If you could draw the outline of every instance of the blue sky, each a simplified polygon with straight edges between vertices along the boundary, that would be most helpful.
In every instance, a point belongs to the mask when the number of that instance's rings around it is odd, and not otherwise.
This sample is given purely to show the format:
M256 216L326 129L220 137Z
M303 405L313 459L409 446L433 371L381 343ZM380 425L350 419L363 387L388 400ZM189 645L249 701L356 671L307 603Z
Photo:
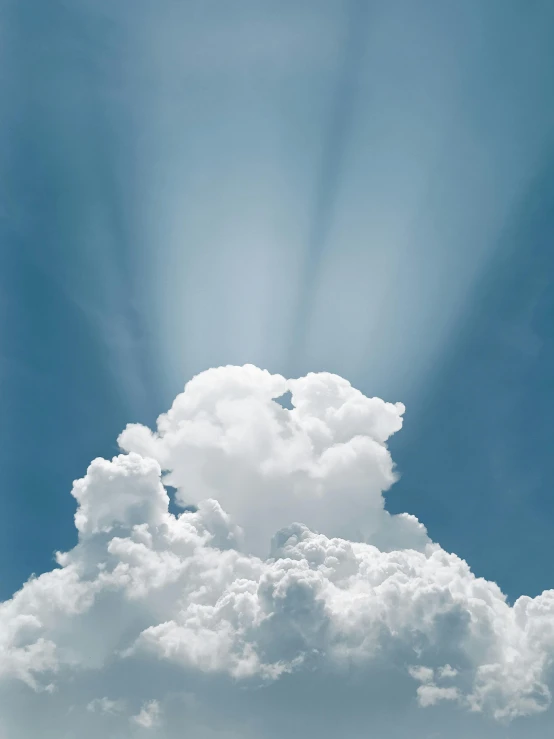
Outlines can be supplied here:
M1 480L0 595L7 600L31 574L52 570L54 552L74 546L72 481L84 475L91 458L117 454L117 436L129 421L153 425L189 378L210 366L251 363L291 378L313 371L337 372L366 394L407 404L404 428L389 444L401 478L386 495L388 511L414 513L445 550L458 553L478 575L497 582L512 601L523 593L533 597L552 585L554 507L551 494L552 436L549 424L554 412L554 67L551 54L554 5L546 1L384 2L358 0L130 2L31 1L2 3L0 277Z

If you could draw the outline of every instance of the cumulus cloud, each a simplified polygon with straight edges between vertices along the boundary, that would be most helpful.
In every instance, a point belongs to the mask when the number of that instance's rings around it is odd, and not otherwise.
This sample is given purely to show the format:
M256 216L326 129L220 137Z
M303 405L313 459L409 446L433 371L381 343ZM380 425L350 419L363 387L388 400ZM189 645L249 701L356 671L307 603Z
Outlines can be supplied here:
M335 724L328 721L317 730L323 738L348 725L352 735L388 704L388 736L401 736L409 725L413 736L429 736L429 726L416 729L420 714L453 709L472 720L505 722L544 713L549 706L554 636L554 590L509 605L497 585L475 576L464 561L429 540L423 524L407 514L392 516L385 510L383 494L396 479L386 440L401 428L404 406L365 396L340 377L324 373L291 380L249 366L212 369L194 378L153 430L129 425L119 437L122 453L111 460L93 460L84 477L74 483L78 543L71 551L57 554L57 568L29 582L0 608L0 698L6 707L0 728L15 739L36 736L37 727L12 707L32 705L44 737L66 735L79 729L79 736L181 736L185 727L199 737L277 737L283 712L296 717L292 735L304 735L299 727L309 714L311 689L337 697L343 684L350 686L342 705L367 688L354 710L336 706ZM175 487L177 502L186 507L178 517L169 513L166 485ZM274 400L290 390L293 408L287 410Z
M165 482L177 488L177 498L183 504L195 504L212 497L242 526L247 550L265 557L271 536L279 529L296 520L325 534L359 540L371 537L389 549L408 542L419 549L427 542L425 530L413 517L391 517L384 509L382 493L395 481L394 467L386 446L387 439L401 428L404 406L366 397L342 378L327 374L311 374L303 378L291 380L248 366L212 369L194 378L177 398L169 412L158 419L158 430L154 433L142 426L130 425L118 438L122 448L157 460L166 473ZM273 401L287 390L291 392L292 412Z

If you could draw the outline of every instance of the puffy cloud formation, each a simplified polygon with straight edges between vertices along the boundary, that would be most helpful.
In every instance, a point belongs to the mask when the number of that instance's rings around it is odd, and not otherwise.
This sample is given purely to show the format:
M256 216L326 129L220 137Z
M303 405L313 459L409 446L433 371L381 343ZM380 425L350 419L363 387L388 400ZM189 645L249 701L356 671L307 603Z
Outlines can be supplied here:
M58 568L30 581L0 608L0 699L7 710L0 712L0 736L23 739L37 736L37 719L41 736L176 737L190 729L195 737L276 737L286 730L292 737L315 731L319 715L327 717L316 730L322 738L347 730L362 737L369 717L387 727L387 736L429 737L432 733L420 716L455 714L461 732L471 724L475 736L507 736L513 719L542 714L549 708L554 635L554 590L509 605L497 586L473 575L465 562L430 541L423 526L413 516L388 514L382 496L396 475L386 442L402 426L403 406L364 396L339 377L322 373L291 381L247 365L209 370L192 379L153 432L137 424L128 426L118 439L123 453L111 460L94 459L84 478L75 482L77 546L57 556ZM172 516L165 484L173 487L184 512ZM333 699L335 712L313 701L313 693ZM284 408L276 399L290 390L293 409Z
M119 443L124 450L157 460L166 473L164 482L177 488L177 498L183 505L194 504L212 498L243 528L244 543L248 551L265 556L272 536L277 530L297 520L319 532L351 539L373 539L386 549L409 545L419 549L427 543L425 529L412 516L392 517L384 510L382 493L395 481L393 465L385 444L388 438L401 428L404 406L366 397L341 377L325 374L311 374L304 378L288 381L252 366L212 369L194 378L176 399L170 411L159 419L156 434L143 426L131 425L120 435ZM287 391L291 392L292 412L273 401Z

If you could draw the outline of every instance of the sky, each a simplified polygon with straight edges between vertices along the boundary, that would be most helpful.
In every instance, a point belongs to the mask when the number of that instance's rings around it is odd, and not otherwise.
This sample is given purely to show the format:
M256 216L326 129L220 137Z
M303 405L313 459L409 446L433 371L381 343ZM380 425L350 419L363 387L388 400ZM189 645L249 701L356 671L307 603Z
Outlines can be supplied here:
M361 737L371 718L376 736L451 737L453 719L460 737L543 737L551 725L552 575L554 511L551 488L554 345L554 68L551 57L554 5L545 1L274 0L197 1L0 0L2 115L0 119L0 477L0 615L4 669L0 669L0 738L36 737L37 719L45 736L176 737L185 726L200 738L344 733ZM226 365L261 367L204 374L179 395L197 373ZM289 389L294 395L290 411L272 401ZM392 624L394 589L405 621ZM156 437L146 431L174 404ZM125 452L112 467L88 464ZM160 468L171 500L156 486ZM194 611L201 581L206 602ZM378 569L389 578L375 585Z

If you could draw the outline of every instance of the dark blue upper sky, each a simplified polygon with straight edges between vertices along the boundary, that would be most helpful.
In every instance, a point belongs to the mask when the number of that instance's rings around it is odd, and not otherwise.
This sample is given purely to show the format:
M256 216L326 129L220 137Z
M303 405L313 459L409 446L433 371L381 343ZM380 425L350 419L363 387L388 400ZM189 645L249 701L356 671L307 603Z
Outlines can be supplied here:
M554 408L554 117L554 71L550 54L554 9L549 2L423 3L419 5L352 2L239 3L233 13L225 3L149 3L35 2L6 3L3 15L1 158L0 357L2 437L0 448L2 597L6 597L32 573L51 569L53 551L73 544L71 483L95 456L113 456L118 433L128 421L153 422L192 373L212 363L253 361L288 374L324 369L341 372L364 391L407 402L406 426L390 445L403 478L388 495L390 509L416 513L441 545L467 559L477 574L496 580L511 597L550 587L554 516L549 475L554 449L549 424Z

